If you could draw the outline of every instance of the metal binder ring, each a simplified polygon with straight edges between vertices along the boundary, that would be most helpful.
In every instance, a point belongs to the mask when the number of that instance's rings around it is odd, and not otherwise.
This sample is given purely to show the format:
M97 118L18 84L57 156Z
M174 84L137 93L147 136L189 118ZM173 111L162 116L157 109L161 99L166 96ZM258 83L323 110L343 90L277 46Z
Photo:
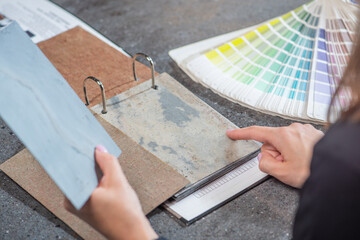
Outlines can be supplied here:
M103 85L101 81L94 77L90 76L86 78L85 78L83 82L83 89L85 97L86 105L87 107L89 104L88 98L87 95L86 86L86 82L89 78L90 79L94 81L100 86L102 98L103 107L102 114L106 114L107 112L106 107L105 90Z
M136 71L135 67L136 59L138 56L142 56L146 58L146 60L150 63L151 67L152 77L152 87L153 89L157 89L157 86L155 84L155 70L154 66L155 64L151 58L147 55L143 53L136 53L133 57L133 72L135 81L136 81L140 80L137 78Z

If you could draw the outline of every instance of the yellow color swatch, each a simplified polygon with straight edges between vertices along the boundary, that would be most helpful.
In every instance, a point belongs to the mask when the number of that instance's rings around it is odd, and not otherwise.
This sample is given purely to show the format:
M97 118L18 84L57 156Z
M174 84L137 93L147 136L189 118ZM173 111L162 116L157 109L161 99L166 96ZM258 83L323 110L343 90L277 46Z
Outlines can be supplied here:
M227 58L228 57L235 53L235 52L231 47L229 44L226 44L218 48L220 52L224 54Z
M257 28L257 30L262 34L266 33L269 29L270 28L266 25L263 25Z
M223 58L214 50L213 50L205 54L205 55L212 63L216 65L222 62L223 60Z
M244 35L244 36L247 40L251 42L252 41L257 37L256 33L253 31L251 32L250 32Z

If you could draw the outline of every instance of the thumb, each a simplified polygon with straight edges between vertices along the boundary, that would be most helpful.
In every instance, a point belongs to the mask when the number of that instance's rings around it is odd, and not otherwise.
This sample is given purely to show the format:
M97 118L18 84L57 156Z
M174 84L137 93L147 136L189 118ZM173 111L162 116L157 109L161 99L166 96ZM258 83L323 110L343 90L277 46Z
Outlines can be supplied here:
M107 177L111 179L116 176L119 176L119 170L121 173L121 169L120 166L116 157L112 155L107 152L106 148L101 145L97 145L95 149L95 159L101 170L104 176L109 176Z
M63 204L66 210L74 214L74 213L78 212L77 211L71 202L65 197L64 200Z
M276 177L279 173L281 169L283 162L277 159L269 153L267 152L262 152L258 155L259 163L259 169L263 172L273 176Z

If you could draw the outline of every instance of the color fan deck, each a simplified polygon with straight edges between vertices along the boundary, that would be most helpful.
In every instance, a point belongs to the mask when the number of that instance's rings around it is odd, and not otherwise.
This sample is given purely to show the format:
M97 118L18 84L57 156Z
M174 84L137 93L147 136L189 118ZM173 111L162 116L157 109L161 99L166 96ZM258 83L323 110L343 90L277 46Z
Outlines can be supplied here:
M217 93L231 100L261 111L289 118L315 122L322 122L327 120L327 114L331 99L348 62L355 35L358 5L354 2L334 0L317 0L304 5L280 17L273 19L245 34L221 45L193 55L185 59L183 65L195 80L210 88ZM335 120L341 107L346 107L351 92L344 90L334 102L334 109L331 113L330 118Z

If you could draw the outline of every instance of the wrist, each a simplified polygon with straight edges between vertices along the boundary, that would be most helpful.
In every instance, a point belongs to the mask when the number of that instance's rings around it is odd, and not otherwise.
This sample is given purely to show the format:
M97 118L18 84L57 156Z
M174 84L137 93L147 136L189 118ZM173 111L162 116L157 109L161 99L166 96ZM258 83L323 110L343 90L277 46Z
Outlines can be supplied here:
M155 232L151 226L149 221L148 220L145 216L141 216L134 219L125 226L118 227L115 231L111 232L107 232L109 233L106 237L111 240L127 239L142 240L153 240L158 238L158 236Z
M142 221L141 222L142 226L141 229L143 230L143 234L142 234L144 237L140 239L145 239L154 240L158 238L158 236L157 234L152 227L148 219L144 216Z

